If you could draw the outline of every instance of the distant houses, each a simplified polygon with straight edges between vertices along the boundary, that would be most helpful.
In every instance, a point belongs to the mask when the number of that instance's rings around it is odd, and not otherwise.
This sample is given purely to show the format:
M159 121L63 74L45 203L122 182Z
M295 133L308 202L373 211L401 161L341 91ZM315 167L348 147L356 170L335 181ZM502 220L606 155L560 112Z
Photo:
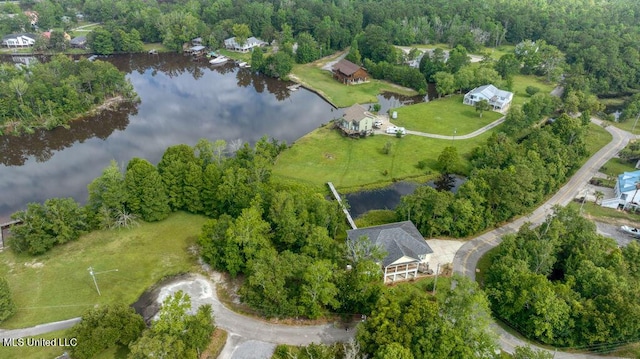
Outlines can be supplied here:
M15 34L11 34L3 37L1 45L10 48L17 48L30 47L34 45L37 37L36 35L29 33L19 33Z
M364 83L368 81L369 75L365 69L345 59L340 59L332 68L333 77L344 84L349 85Z
M336 120L336 126L345 134L349 136L365 136L371 134L373 130L373 126L375 119L374 115L369 112L362 106L358 104L356 104L344 110L344 114L341 119Z
M386 253L380 264L384 274L384 283L413 279L417 277L419 272L429 273L429 263L433 250L427 243L415 226L410 220L394 223L358 229L347 230L347 241L358 241L360 237L366 237L373 245L378 247Z
M463 103L467 105L474 106L481 100L486 100L494 111L504 111L509 107L513 98L513 93L508 91L501 90L490 84L488 85L480 86L473 89L464 95Z
M237 42L235 37L232 37L224 40L225 48L232 51L241 52L250 52L253 48L265 46L267 43L255 37L251 37L247 38L245 42L241 44Z

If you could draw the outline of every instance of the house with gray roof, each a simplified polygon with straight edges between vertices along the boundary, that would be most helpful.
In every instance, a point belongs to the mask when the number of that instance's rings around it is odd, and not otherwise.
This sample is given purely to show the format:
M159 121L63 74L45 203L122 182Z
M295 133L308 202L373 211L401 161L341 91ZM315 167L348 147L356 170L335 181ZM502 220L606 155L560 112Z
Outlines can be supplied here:
M374 115L369 112L362 106L358 104L356 104L344 110L344 115L336 121L337 126L346 134L350 136L356 136L354 135L365 136L371 133L373 129L373 123L375 119Z
M429 269L428 267L430 255L434 252L411 221L405 221L394 223L352 230L347 231L347 240L352 241L356 241L363 236L367 237L374 245L378 246L387 253L380 264L384 273L384 282L386 283L416 278L419 272L425 272Z
M508 91L501 90L490 84L477 87L468 92L464 97L463 103L467 105L474 106L481 100L486 100L491 106L494 111L502 111L507 110L513 98L513 93Z
M601 202L601 206L611 208L625 208L623 209L632 208L640 209L640 169L639 171L625 172L619 175L618 176L616 184L614 188L614 198L604 199Z

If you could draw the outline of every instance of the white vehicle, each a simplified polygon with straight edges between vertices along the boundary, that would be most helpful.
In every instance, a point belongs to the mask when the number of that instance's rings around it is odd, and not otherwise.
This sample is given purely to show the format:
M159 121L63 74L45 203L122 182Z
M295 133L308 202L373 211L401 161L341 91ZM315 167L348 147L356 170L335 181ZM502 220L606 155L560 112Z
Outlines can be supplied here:
M640 230L637 228L632 227L624 225L620 227L621 231L622 231L636 238L640 238Z
M399 133L404 135L406 133L406 129L403 127L402 127L391 126L386 129L386 133L391 134L395 134Z
M373 125L376 128L380 128L382 126L383 122L380 120L378 120L374 122Z

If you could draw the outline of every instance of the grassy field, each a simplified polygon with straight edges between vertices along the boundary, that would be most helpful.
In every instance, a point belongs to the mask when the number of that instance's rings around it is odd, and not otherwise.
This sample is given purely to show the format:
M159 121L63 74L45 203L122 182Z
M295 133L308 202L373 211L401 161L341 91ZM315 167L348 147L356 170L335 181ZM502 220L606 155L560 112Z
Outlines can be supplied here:
M206 218L184 213L176 213L160 223L145 224L128 230L98 231L85 235L77 241L60 246L41 256L15 255L11 250L0 253L0 275L8 279L18 310L13 317L1 324L6 329L25 327L47 322L62 320L82 315L84 311L95 305L117 302L132 303L147 289L165 277L198 269L196 258L189 252ZM91 265L97 273L115 269L119 271L96 274L101 293L100 297L87 270Z
M607 144L612 140L612 135L602 127L592 123L589 124L587 135L585 139L586 147L590 157ZM585 158L582 163L584 163L589 158Z
M395 211L391 210L371 210L360 216L354 220L358 228L374 226L397 222Z
M221 54L234 60L243 61L249 63L250 63L251 58L251 54L250 52L244 53L232 51L230 51L226 49L219 49L215 51Z
M383 81L372 79L367 83L347 86L333 79L332 74L328 71L322 70L322 67L329 61L335 60L340 54L330 57L321 59L315 62L307 64L300 64L294 65L290 78L302 83L314 89L322 96L339 108L350 106L357 103L372 103L377 102L376 96L383 92L392 92L404 95L412 96L417 94L415 91Z
M515 75L513 79L513 89L514 97L512 103L521 105L524 103L529 101L530 97L526 92L526 87L531 86L537 87L541 90L539 91L545 93L550 93L554 89L556 85L554 84L547 83L545 79L541 77L530 75Z
M582 208L585 217L602 222L614 224L633 222L640 223L640 214L617 210L615 209L603 207L592 202L585 202ZM568 205L579 209L581 205L580 203L573 202Z
M433 101L392 109L398 113L398 118L392 121L395 125L405 127L409 130L419 131L428 133L452 136L455 129L457 135L463 135L468 134L504 116L498 112L488 111L484 111L482 117L476 112L474 107L462 104L463 95L454 95L454 96L443 98Z
M483 134L468 140L442 140L409 135L399 139L391 136L377 135L361 139L346 138L336 130L330 129L328 125L315 130L295 142L292 147L282 153L277 160L273 173L278 177L295 179L316 185L324 185L329 180L342 190L359 189L367 185L388 183L394 180L412 178L419 182L427 179L427 173L431 172L432 178L437 158L446 146L456 145L459 154L463 157L489 137L492 131ZM381 151L387 142L391 143L391 154L385 154ZM420 169L416 166L420 160L426 161L427 169ZM468 166L467 161L463 159L463 166Z
M628 162L624 161L619 158L611 158L606 164L601 167L600 172L607 174L614 177L624 172L636 171L634 165Z

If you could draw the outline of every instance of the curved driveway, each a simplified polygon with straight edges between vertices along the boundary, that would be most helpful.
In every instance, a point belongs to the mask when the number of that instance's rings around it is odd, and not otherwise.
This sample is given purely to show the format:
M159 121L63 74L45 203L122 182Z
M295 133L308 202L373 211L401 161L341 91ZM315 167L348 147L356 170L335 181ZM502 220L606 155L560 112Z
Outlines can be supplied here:
M410 130L406 130L406 134L408 134L431 138L450 140L463 140L472 138L477 136L492 129L497 126L501 124L506 120L504 116L497 120L492 122L485 126L468 134L452 136L428 133ZM378 134L383 134L391 136L395 136L395 134L389 134L385 132L386 126L384 126L380 129L375 131L377 135ZM390 124L392 124L388 118L388 116L377 116Z
M477 263L484 254L499 244L503 235L517 232L519 228L527 222L534 226L540 225L551 212L551 208L555 205L565 206L575 197L599 169L603 165L625 147L630 140L638 137L613 126L609 126L605 129L613 136L613 140L588 160L556 194L530 214L517 219L503 226L483 234L464 244L457 252L454 258L453 265L454 272L462 274L475 280ZM529 344L516 338L497 325L493 325L500 336L500 345L506 352L513 353L516 346L523 346ZM558 359L565 358L599 358L592 355L557 352L553 357ZM596 119L592 119L593 123L600 125L603 123Z

